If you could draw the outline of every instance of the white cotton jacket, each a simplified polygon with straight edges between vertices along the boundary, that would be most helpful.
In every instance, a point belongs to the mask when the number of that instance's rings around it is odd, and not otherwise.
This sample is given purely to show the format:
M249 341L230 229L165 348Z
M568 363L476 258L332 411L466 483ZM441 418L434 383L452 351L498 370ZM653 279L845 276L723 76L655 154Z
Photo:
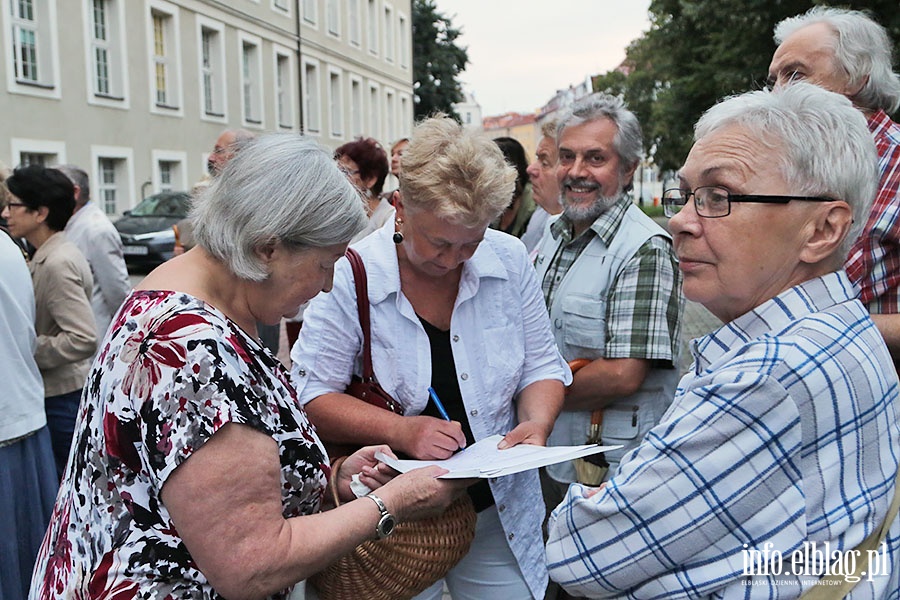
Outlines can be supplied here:
M516 424L515 396L529 384L542 380L559 380L568 386L572 376L555 345L540 287L524 246L517 238L489 229L474 255L465 263L452 315L450 335L460 389L475 440L508 432ZM363 258L367 272L372 330L372 351L375 374L382 387L403 405L407 415L419 415L427 404L432 372L429 340L409 301L401 292L396 246L392 243L393 223L389 223L353 246ZM332 292L316 296L305 313L303 330L291 353L292 375L302 405L326 393L344 391L353 374L361 374L362 333L358 320L355 289L349 262L342 258L336 266ZM541 532L544 508L536 469L489 482L509 544L535 598L542 598L547 579Z

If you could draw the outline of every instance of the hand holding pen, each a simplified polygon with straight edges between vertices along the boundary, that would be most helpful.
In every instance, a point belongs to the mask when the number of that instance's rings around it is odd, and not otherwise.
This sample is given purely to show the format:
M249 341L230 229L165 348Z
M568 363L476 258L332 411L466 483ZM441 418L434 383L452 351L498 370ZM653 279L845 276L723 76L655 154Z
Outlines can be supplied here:
M429 387L428 392L431 400L435 406L437 410L441 416L445 421L451 422L451 419L433 387ZM461 451L465 449L463 445L459 445L459 450Z

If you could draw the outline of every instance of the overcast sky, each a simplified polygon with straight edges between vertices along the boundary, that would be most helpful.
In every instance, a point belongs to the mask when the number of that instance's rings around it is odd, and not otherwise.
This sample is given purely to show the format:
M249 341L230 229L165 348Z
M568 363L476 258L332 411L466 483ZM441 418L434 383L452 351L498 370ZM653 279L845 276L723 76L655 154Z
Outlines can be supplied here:
M625 57L625 46L649 28L648 12L649 0L436 0L438 11L451 18L453 24L464 31L457 43L467 47L470 63L461 78L466 90L473 92L486 117L513 111L523 113L533 112L552 98L556 91L581 82L586 76L605 72L617 66Z

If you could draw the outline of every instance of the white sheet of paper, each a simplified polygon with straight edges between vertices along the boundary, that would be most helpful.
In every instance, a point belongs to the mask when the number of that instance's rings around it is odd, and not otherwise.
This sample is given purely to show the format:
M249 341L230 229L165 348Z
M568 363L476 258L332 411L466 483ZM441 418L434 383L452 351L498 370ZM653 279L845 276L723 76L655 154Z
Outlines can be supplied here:
M496 448L504 436L497 434L481 440L445 460L401 460L392 458L380 452L376 453L375 457L401 473L417 468L435 465L449 470L440 478L485 478L502 476L582 457L619 448L621 446L601 446L594 444L578 446L561 446L547 447L522 444L503 450Z

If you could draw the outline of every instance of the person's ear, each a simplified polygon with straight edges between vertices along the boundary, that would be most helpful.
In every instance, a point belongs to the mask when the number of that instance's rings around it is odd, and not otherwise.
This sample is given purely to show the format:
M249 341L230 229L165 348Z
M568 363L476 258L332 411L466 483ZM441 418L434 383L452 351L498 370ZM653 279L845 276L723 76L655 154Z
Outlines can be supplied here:
M44 223L47 219L49 215L49 206L42 205L37 207L36 211L37 213L37 221L40 223Z
M272 240L256 247L254 251L257 256L262 263L267 265L272 262L277 250L278 244L275 240Z
M852 211L848 203L840 200L825 203L815 212L815 216L808 222L809 233L800 253L800 261L810 264L815 264L826 260L833 255L848 234L853 222Z
M393 192L392 198L393 202L392 203L395 209L397 218L402 220L404 216L405 209L400 191L398 190Z
M365 179L361 180L366 190L370 190L377 180L377 177L378 176L374 175L370 177Z

